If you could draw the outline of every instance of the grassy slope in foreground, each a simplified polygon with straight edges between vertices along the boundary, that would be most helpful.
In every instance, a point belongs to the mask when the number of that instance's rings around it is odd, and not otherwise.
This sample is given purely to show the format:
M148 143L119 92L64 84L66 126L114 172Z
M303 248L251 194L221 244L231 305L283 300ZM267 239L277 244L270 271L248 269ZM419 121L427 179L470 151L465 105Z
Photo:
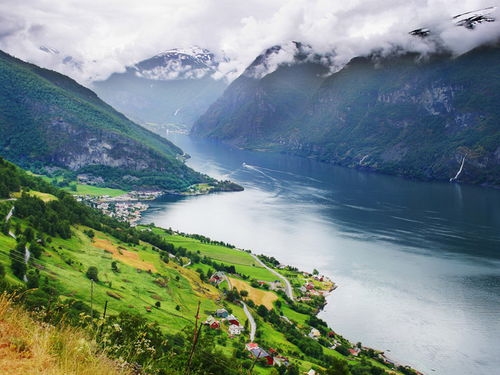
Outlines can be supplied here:
M31 315L4 295L0 295L0 369L3 375L31 374L72 375L131 375L132 372L119 367L117 363L107 358L92 339L83 330L67 326L49 326L33 319Z
M286 356L303 372L313 368L322 369L340 359L347 362L355 374L372 374L382 365L368 357L369 351L357 358L326 348L337 339L345 350L352 345L340 336L326 337L329 328L315 318L317 303L292 302L281 292L270 291L258 284L257 280L270 281L276 279L270 272L261 266L247 253L214 242L201 236L184 236L164 229L151 227L129 228L73 201L70 196L40 180L13 168L9 163L3 163L0 174L9 183L17 178L23 186L29 186L56 198L45 203L37 198L33 191L16 200L0 202L0 220L6 217L12 206L17 206L7 228L1 222L0 246L0 262L6 271L5 279L8 283L23 286L19 272L15 275L13 264L24 263L24 239L32 251L27 271L29 290L22 295L30 306L51 306L56 301L68 303L86 313L91 305L96 315L103 313L107 302L107 313L111 320L118 314L130 313L137 314L150 322L156 322L165 335L182 334L191 331L198 302L201 303L200 315L202 320L219 308L227 308L245 325L246 318L238 300L243 299L250 307L251 313L257 322L256 342L267 350L271 348ZM219 350L227 357L234 357L236 367L252 363L243 347L248 340L248 330L232 339L228 334L226 324L219 330L203 329L204 335L211 340L213 348ZM237 281L239 291L225 291L206 282L207 276L217 269L232 273L231 278ZM93 288L86 273L91 266L98 269L98 279ZM306 337L312 326L316 326L322 333L322 338L316 341ZM272 368L258 364L253 373L275 374ZM10 252L19 244L9 235L9 231L15 232L23 252ZM159 358L151 362L146 359L134 358L145 366L153 366ZM302 277L298 271L288 270L288 276ZM256 304L257 300L268 306L275 303L272 310ZM279 314L287 316L294 324L286 323ZM73 222L67 232L66 220ZM187 263L187 257L192 263L187 267L180 266ZM242 296L241 290L248 290L248 296ZM48 222L43 220L45 216L53 218ZM34 249L38 246L38 256Z

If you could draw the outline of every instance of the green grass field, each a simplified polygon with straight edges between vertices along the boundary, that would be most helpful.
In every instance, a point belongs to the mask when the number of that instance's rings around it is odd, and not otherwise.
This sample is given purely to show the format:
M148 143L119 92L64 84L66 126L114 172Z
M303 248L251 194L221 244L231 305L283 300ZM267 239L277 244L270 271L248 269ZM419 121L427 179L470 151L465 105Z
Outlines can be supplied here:
M76 186L76 192L67 186L62 188L64 190L69 192L73 194L83 195L98 196L108 195L114 197L122 195L128 193L125 190L101 187L77 183L75 180L72 185ZM42 175L36 175L36 176L40 177L46 181L58 185L56 184L60 182L64 179L61 177L50 177ZM36 174L31 173L30 174L34 175Z
M167 240L176 246L181 246L193 252L198 252L202 256L206 256L223 263L227 265L234 265L237 271L242 274L247 275L258 280L271 281L275 280L276 276L263 267L248 253L227 247L219 245L202 243L198 240L181 236L176 234L171 235L160 229L154 229L155 232L162 235Z
M75 194L84 195L99 196L108 195L114 197L122 195L127 193L126 191L118 189L99 187L89 185L81 184L77 184L77 191L72 193Z

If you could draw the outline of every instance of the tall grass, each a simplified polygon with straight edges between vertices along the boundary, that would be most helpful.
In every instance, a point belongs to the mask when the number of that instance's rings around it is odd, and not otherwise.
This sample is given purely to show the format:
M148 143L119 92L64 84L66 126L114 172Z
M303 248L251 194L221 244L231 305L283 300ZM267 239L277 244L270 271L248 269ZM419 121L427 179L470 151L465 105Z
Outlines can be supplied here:
M132 373L118 362L110 360L103 352L98 349L97 344L85 332L80 329L64 325L54 326L37 321L34 317L20 306L15 304L12 297L4 293L0 295L0 374L5 375L128 375Z

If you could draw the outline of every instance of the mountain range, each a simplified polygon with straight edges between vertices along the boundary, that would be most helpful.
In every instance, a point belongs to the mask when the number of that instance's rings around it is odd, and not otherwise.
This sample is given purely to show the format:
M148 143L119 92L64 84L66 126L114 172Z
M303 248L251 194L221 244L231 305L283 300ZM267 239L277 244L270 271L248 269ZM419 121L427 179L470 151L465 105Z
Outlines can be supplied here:
M94 82L93 87L99 96L125 114L153 131L163 133L165 129L172 129L172 125L178 129L189 129L197 118L219 97L227 86L225 79L214 79L213 75L217 69L219 61L210 51L196 47L186 49L172 49L128 67L123 73L114 73L107 80Z
M278 45L267 50L254 61L241 76L231 83L224 93L197 121L193 127L191 135L218 139L244 148L286 152L344 166L426 180L459 181L489 186L500 187L500 108L498 104L500 100L500 48L496 46L482 47L457 57L444 52L428 56L406 53L383 57L376 55L355 58L334 74L330 74L325 66L298 42L293 63L279 64L270 74L260 75L255 73L265 68L282 47Z

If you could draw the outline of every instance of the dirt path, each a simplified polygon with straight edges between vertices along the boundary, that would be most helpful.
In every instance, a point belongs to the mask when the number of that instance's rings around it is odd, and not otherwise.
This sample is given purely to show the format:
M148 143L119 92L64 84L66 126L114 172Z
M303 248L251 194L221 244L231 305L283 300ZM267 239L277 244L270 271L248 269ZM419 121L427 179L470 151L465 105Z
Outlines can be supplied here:
M12 216L14 209L14 208L13 206L7 215L5 219L5 222L8 222Z
M269 267L264 263L255 255L250 253L251 256L261 265L275 275L284 281L285 285L285 291L288 297L292 300L294 299L293 294L293 290L291 285L288 279L284 276Z
M254 342L255 337L256 329L257 328L256 323L247 306L242 300L241 303L243 307L243 309L249 321L250 327L250 342Z

